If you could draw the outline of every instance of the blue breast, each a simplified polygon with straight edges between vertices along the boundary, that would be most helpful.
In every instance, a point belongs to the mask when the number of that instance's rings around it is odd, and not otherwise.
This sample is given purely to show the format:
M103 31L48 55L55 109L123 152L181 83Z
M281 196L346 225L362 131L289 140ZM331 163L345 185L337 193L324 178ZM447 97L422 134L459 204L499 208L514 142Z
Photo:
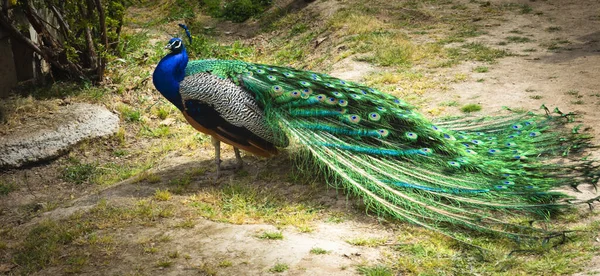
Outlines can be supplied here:
M154 85L159 92L179 109L183 111L183 105L181 96L179 92L180 85L178 84L185 78L185 71L188 61L188 56L186 50L182 49L179 53L171 53L166 56L160 61L153 74L153 81Z

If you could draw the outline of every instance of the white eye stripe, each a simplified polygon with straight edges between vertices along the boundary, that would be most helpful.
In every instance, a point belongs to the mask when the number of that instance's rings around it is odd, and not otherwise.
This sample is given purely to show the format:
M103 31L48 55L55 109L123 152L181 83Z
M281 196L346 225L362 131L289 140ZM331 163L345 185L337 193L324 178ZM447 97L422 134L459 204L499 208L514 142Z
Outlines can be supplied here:
M173 45L174 48L180 48L181 46L181 41L178 40L174 42Z

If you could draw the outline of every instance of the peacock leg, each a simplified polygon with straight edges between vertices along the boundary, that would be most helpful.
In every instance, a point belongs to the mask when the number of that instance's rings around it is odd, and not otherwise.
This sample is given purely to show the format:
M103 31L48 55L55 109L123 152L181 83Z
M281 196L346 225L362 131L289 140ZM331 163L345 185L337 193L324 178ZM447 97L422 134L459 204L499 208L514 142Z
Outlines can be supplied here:
M238 148L234 147L234 151L237 163L236 168L236 170L242 169L244 164L240 154L240 152Z
M212 139L212 143L215 149L215 162L217 167L216 170L216 178L217 180L220 176L220 167L221 163L220 156L220 141L214 137L211 136Z

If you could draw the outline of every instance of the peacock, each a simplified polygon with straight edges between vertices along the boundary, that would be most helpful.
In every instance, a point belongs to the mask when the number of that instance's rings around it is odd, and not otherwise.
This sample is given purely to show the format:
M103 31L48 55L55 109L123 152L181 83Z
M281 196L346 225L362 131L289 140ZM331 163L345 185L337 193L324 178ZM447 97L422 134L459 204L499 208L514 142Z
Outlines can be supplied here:
M575 115L554 110L557 116L544 107L546 114L513 112L509 115L477 118L466 117L432 121L420 114L407 102L373 88L320 73L234 60L189 60L183 40L175 36L166 46L170 51L158 64L153 74L154 85L161 94L179 109L194 128L212 137L218 174L220 167L220 141L234 146L238 168L243 164L239 149L264 157L272 157L281 148L294 144L314 162L311 174L323 174L329 182L341 183L349 192L362 196L369 209L427 228L468 243L472 234L499 235L519 241L547 239L562 235L564 231L553 231L533 223L515 219L534 214L546 219L556 211L581 203L592 204L598 197L584 202L576 200L554 189L565 184L574 188L584 183L596 186L600 178L598 162L579 157L586 148L594 147L590 141L591 136L581 131L579 126L569 130L566 125Z

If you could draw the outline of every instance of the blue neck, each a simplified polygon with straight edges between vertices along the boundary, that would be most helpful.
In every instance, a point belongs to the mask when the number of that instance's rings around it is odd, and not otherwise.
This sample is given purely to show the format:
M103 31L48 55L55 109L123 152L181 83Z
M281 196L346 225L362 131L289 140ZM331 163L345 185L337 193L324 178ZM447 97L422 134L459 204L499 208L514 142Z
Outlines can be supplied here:
M188 56L184 47L181 51L170 53L163 58L161 60L157 66L153 74L153 81L154 85L159 92L179 109L183 111L183 105L181 96L179 92L179 83L185 78L185 71L188 61Z

